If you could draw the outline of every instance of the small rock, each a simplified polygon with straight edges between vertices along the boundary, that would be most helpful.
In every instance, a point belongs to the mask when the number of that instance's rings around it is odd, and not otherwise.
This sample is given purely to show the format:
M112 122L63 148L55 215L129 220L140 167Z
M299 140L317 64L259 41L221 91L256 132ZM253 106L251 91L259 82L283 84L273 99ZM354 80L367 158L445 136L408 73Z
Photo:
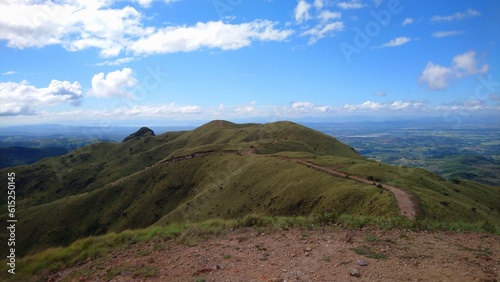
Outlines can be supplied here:
M304 251L309 252L312 250L310 247L306 247L304 250Z
M350 269L349 271L349 275L355 277L360 277L361 275L360 271L357 269Z
M358 265L361 266L366 266L368 265L368 261L367 263L366 261L362 259L358 259L357 262Z

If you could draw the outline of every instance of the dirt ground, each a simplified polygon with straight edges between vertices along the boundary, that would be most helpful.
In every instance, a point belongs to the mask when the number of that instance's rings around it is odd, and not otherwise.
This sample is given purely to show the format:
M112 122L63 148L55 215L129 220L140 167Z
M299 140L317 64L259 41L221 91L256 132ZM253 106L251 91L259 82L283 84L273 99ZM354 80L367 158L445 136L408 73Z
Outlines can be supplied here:
M219 236L211 236L192 246L180 243L175 240L157 241L134 245L128 249L112 253L104 257L84 262L71 268L50 275L48 281L236 281L485 281L498 281L500 272L500 236L476 233L420 232L401 230L384 231L376 229L358 229L354 230L334 227L327 227L312 230L296 229L263 233L253 228L235 230Z

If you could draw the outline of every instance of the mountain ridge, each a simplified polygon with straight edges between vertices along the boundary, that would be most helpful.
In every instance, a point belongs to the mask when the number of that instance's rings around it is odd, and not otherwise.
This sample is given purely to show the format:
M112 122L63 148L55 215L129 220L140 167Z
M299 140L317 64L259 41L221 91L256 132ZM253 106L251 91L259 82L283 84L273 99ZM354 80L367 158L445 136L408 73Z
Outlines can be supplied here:
M311 215L325 213L399 217L402 207L389 188L396 187L418 202L418 210L410 211L409 219L457 219L468 221L488 220L499 223L498 211L495 205L500 199L500 190L475 183L464 182L460 184L451 183L423 170L393 167L367 160L350 147L328 135L291 122L279 122L267 124L236 124L224 121L213 121L190 131L169 132L156 136L150 135L120 143L99 143L78 149L60 157L47 159L28 166L16 167L16 173L19 177L19 217L25 221L18 227L23 236L19 238L21 255L57 245L66 245L79 238L111 232L186 221L200 221L212 218L239 218L251 213L274 215Z

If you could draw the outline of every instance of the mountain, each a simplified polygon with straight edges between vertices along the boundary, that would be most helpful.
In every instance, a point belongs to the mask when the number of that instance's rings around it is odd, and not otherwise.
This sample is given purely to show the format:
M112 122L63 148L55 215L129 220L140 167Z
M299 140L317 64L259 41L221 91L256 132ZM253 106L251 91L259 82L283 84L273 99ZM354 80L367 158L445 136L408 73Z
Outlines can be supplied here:
M44 158L51 157L64 154L68 152L67 148L61 147L56 147L34 148L19 146L12 146L8 147L0 147L0 168L15 166L20 165L30 164L40 160Z
M414 220L451 221L500 223L500 187L492 187L468 181L448 181L425 170L391 166L365 159L352 148L321 132L290 122L279 122L264 124L239 124L218 120L210 122L190 131L174 131L155 136L152 130L141 129L120 143L99 143L80 148L62 156L45 159L34 164L0 170L3 175L11 171L16 172L16 215L18 219L17 255L21 256L53 246L66 245L79 238L111 232L186 221L200 221L212 218L238 218L250 214L261 214L275 216L334 214L366 215ZM7 212L7 202L2 200L0 209ZM7 214L1 214L0 221L6 222ZM2 232L0 240L8 240Z
M136 132L126 137L122 142L125 142L132 139L136 139L151 136L155 136L154 131L146 127L142 127Z

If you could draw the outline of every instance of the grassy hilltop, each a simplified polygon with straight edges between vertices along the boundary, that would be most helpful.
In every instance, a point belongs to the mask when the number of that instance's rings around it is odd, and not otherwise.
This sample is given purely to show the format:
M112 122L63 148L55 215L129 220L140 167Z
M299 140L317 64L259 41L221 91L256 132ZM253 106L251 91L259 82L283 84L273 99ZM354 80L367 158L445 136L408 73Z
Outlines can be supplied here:
M162 226L178 222L197 222L216 218L235 219L254 214L273 216L295 216L334 215L373 216L381 218L397 218L402 216L394 193L385 188L396 187L411 197L418 207L417 221L479 223L498 229L500 222L500 187L492 187L468 181L448 181L426 170L391 166L366 159L349 147L330 136L291 122L278 122L266 124L236 124L225 121L212 121L192 131L167 132L159 136L135 134L122 143L98 143L78 149L59 157L45 159L34 164L7 169L16 173L17 219L17 255L21 256L55 246L63 246L81 238L129 229L140 229L152 226ZM6 212L6 201L2 200L0 209ZM0 221L6 222L6 213L0 215Z

